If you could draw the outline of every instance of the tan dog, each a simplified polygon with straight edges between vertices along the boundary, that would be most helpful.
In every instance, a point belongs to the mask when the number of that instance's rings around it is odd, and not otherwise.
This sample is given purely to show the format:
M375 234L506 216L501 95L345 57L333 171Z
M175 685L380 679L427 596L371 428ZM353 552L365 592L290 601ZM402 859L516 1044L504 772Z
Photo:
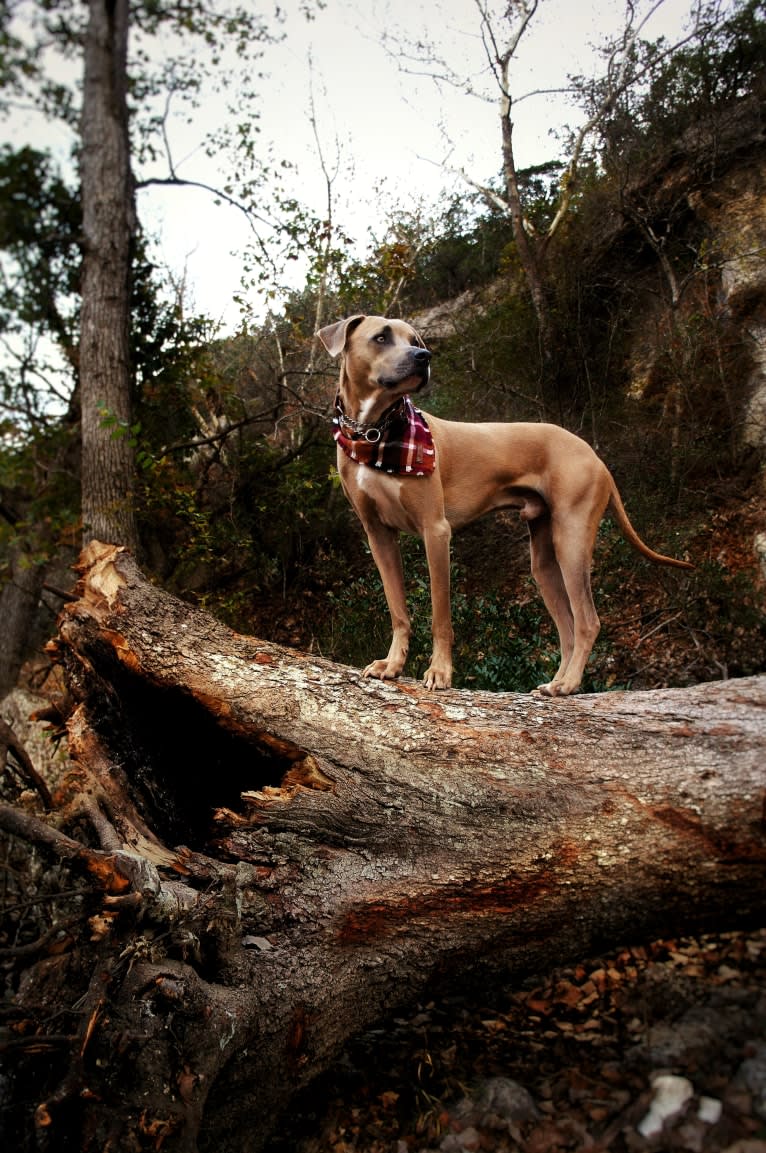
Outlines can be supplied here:
M689 563L656 553L643 543L630 523L611 474L587 443L559 426L541 423L461 423L422 414L432 437L435 460L423 456L423 446L407 448L408 476L388 471L387 463L362 463L389 433L407 395L416 393L428 383L431 355L414 329L403 321L359 314L321 329L318 335L331 356L342 355L337 408L338 469L346 495L363 524L382 580L394 630L388 655L367 665L363 676L384 679L399 677L404 667L411 633L398 537L401 531L419 535L424 541L431 583L433 655L423 680L428 688L447 688L451 685L453 636L450 602L450 539L453 531L494 509L518 508L529 529L532 572L559 633L561 664L551 683L538 686L542 693L557 697L577 692L600 625L591 594L590 571L598 524L609 508L629 543L653 562L692 569Z

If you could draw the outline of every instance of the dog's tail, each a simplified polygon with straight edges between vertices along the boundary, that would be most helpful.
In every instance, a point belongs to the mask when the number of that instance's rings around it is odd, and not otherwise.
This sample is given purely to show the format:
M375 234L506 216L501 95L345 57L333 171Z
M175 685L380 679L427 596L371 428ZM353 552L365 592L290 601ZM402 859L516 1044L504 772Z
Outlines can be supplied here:
M694 565L688 561L666 556L653 550L643 542L631 523L614 480L611 478L611 493L608 507L617 522L622 533L627 541L639 552L655 563L686 569L694 569Z

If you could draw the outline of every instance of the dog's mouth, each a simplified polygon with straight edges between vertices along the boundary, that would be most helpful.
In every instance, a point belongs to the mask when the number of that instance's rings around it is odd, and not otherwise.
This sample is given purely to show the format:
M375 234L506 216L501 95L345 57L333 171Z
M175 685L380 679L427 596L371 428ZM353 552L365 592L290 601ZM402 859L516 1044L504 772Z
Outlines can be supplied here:
M430 379L430 367L431 353L424 349L415 349L412 356L407 358L406 363L399 365L396 374L389 376L378 376L378 383L380 387L392 390L405 386L407 391L418 392L426 387Z
M430 384L431 375L430 372L430 365L427 365L424 371L418 374L414 379L418 382L409 390L417 393L426 390Z
M403 390L407 392L418 392L423 390L428 384L430 380L430 372L427 368L426 371L408 375L404 377L394 379L381 377L378 378L378 385L382 388L392 391L396 389Z

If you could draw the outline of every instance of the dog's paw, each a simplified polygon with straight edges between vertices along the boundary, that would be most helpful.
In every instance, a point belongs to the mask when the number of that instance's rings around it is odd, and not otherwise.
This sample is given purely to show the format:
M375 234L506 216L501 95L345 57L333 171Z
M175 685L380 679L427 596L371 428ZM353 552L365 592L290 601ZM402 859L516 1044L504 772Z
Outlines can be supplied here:
M554 683L553 682L549 682L538 685L532 692L533 695L550 697L556 695Z
M554 679L553 681L539 685L533 692L536 695L551 697L562 697L574 694L579 690L579 682L570 686L565 680L558 681Z
M372 662L364 669L362 675L364 679L378 679L383 680L396 679L400 674L402 670L402 666L398 666L386 659L380 659Z
M438 690L450 688L452 679L452 669L438 669L433 666L429 667L424 675L424 684L427 689L431 690L436 689Z

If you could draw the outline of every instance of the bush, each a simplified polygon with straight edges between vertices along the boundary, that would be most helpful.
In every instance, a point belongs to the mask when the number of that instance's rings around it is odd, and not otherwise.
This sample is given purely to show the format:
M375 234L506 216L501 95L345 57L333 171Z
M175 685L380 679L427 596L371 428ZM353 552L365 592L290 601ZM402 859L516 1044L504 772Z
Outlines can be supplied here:
M495 691L527 691L552 677L558 665L558 641L540 599L515 601L498 590L475 598L465 592L465 575L454 562L451 569L452 593L452 615L455 637L453 687ZM370 556L369 571L338 591L327 592L331 612L318 639L320 649L331 659L361 668L387 651L390 643L390 622L381 581ZM406 675L422 677L430 661L432 649L430 587L425 558L421 546L411 537L402 541L412 633Z

